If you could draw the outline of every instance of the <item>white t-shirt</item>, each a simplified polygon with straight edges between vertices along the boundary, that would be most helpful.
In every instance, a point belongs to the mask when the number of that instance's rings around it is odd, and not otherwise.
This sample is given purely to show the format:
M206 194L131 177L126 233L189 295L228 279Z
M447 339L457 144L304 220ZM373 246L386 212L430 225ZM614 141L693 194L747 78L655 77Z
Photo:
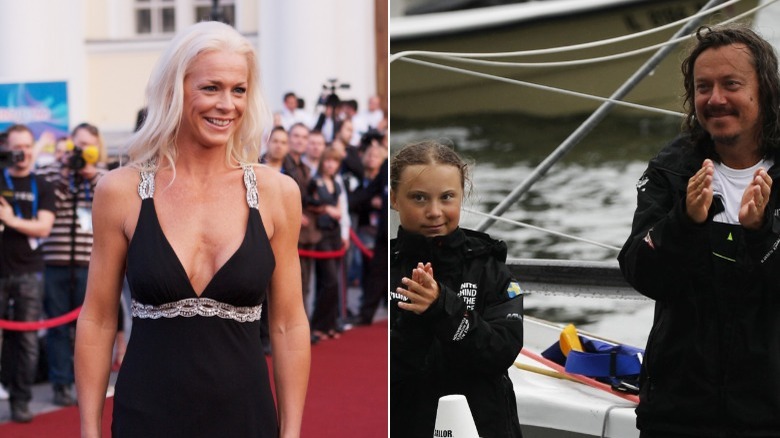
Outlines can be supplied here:
M766 171L775 163L770 159L768 160L762 160L750 168L740 169L733 169L721 163L715 163L714 167L713 184L712 184L714 196L721 198L725 207L724 211L715 215L713 220L717 222L731 224L739 224L738 216L744 191L753 179L755 171L762 166Z
M297 123L301 123L310 129L311 129L316 121L312 121L312 117L305 111L300 109L296 109L292 112L285 107L280 113L281 122L284 129L288 131L293 124Z

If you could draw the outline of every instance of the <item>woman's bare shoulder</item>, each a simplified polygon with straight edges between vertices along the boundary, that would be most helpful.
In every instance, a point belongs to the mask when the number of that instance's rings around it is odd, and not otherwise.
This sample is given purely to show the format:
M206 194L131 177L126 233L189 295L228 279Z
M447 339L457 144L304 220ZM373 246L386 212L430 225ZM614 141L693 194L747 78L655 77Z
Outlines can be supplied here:
M294 179L287 175L283 174L277 170L264 165L256 165L254 169L257 179L259 189L268 192L270 196L278 197L282 199L287 199L291 196L296 196L300 197L300 191L298 186Z
M98 180L95 191L97 196L119 196L126 197L129 193L133 192L137 193L137 188L140 181L140 174L138 169L132 167L126 166L114 169L108 172Z

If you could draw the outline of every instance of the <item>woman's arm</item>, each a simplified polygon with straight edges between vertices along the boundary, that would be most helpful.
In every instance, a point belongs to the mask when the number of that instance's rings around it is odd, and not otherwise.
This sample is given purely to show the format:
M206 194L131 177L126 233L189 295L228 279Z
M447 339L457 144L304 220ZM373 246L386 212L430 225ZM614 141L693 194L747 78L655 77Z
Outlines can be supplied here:
M128 210L124 205L127 194L120 190L122 183L113 174L104 178L96 188L93 204L93 245L88 277L86 296L77 324L75 348L75 369L79 408L80 412L82 437L99 437L101 433L101 421L112 356L112 349L117 329L118 308L128 243L124 230L124 212Z
M273 215L273 232L271 243L276 263L269 290L268 304L269 326L273 355L274 378L278 403L280 427L280 438L299 437L310 368L310 333L308 320L303 305L300 264L297 245L301 216L301 210L299 190L293 180L283 175L275 176L277 190L272 199L279 200L274 204L284 207L271 210Z

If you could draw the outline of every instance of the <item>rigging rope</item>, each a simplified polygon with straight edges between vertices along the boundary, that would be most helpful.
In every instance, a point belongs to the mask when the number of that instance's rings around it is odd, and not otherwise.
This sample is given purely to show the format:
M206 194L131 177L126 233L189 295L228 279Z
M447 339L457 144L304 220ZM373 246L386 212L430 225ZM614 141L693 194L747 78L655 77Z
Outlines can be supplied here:
M528 63L488 61L467 58L473 56L491 57L496 56L523 56L532 54L553 53L557 51L567 51L610 44L628 39L641 37L658 30L684 23L736 3L742 0L730 0L716 7L698 13L676 22L645 31L625 36L593 42L548 49L514 52L480 53L465 53L414 51L401 52L391 55L390 62L397 60L453 72L541 90L603 102L610 102L617 105L669 116L684 117L683 113L594 95L490 74L455 66L441 64L407 57L414 55L433 57L438 59L489 66L534 67L557 67L588 64L615 60L637 55L688 39L691 35L678 38L662 43L623 53L598 57L567 61ZM719 24L725 24L748 16L778 1L779 0L768 0L768 1L730 19L724 21Z
M490 52L486 53L472 52L445 52L414 50L398 52L390 55L389 62L412 56L422 56L476 63L480 63L480 60L470 59L468 58L486 58L515 57L553 54L599 47L640 38L681 25L735 4L743 0L730 0L722 4L674 22L654 28L626 35L584 43L543 49L537 49L509 52ZM600 57L571 61L527 63L481 61L485 65L529 67L541 67L579 65L590 62L601 62L635 55L651 51L670 44L675 44L688 38L693 35L688 35L674 40L623 53L629 55L617 54L618 58ZM726 24L746 17L778 1L779 0L768 0L767 2L736 16L724 21L719 24ZM566 64L566 62L573 62L573 64Z
M620 37L598 41L555 48L514 52L478 53L466 53L411 51L399 52L390 56L390 63L399 59L403 61L430 67L527 87L604 102L666 115L685 116L681 113L623 101L618 99L607 98L555 87L532 83L453 66L409 58L409 56L425 56L439 59L472 64L503 67L557 67L588 64L624 58L659 49L689 39L693 34L684 35L666 42L639 49L612 55L565 61L527 63L494 61L470 59L472 57L492 58L499 57L537 55L570 51L606 45L637 38L694 20L737 3L740 0L730 0L718 6L705 9L689 17L654 29ZM463 208L463 210L495 220L499 220L523 227L617 251L621 249L617 247L507 219L494 215ZM778 1L779 0L770 0L745 12L720 23L725 24L744 18Z
M666 115L670 115L678 117L684 117L685 115L679 112L633 103L575 91L554 87L513 79L446 65L438 64L415 59L403 59L403 61L428 66L434 68L461 73L472 76L485 78L507 83L526 86L527 87L568 95L604 102L610 102L618 105Z
M706 15L741 1L742 0L729 0L729 1L706 11L700 11L689 17L657 27L634 33L606 39L551 48L524 50L508 52L444 52L417 50L402 51L391 55L390 62L403 57L414 56L416 55L425 56L473 57L489 58L506 57L514 57L552 54L591 48L595 48L608 45L644 37L682 24L693 19Z
M461 209L466 212L490 218L495 220L530 229L565 238L589 244L616 251L620 251L621 248L611 245L579 237L556 231L547 229L526 223L509 219L503 217L490 214L471 209L463 206Z

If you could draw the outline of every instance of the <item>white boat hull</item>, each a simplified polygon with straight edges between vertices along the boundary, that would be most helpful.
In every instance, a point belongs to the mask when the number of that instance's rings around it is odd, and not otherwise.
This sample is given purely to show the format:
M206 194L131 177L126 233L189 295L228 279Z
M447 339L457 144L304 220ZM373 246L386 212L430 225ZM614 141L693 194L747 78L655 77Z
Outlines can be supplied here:
M632 438L640 436L636 426L635 404L609 392L576 382L556 378L513 367L509 368L509 375L514 385L518 408L518 414L525 438L565 438L601 436L603 429L606 437L619 438ZM538 354L557 341L562 327L547 322L528 317L524 321L524 338L525 348ZM520 353L517 362L541 368L552 369Z

